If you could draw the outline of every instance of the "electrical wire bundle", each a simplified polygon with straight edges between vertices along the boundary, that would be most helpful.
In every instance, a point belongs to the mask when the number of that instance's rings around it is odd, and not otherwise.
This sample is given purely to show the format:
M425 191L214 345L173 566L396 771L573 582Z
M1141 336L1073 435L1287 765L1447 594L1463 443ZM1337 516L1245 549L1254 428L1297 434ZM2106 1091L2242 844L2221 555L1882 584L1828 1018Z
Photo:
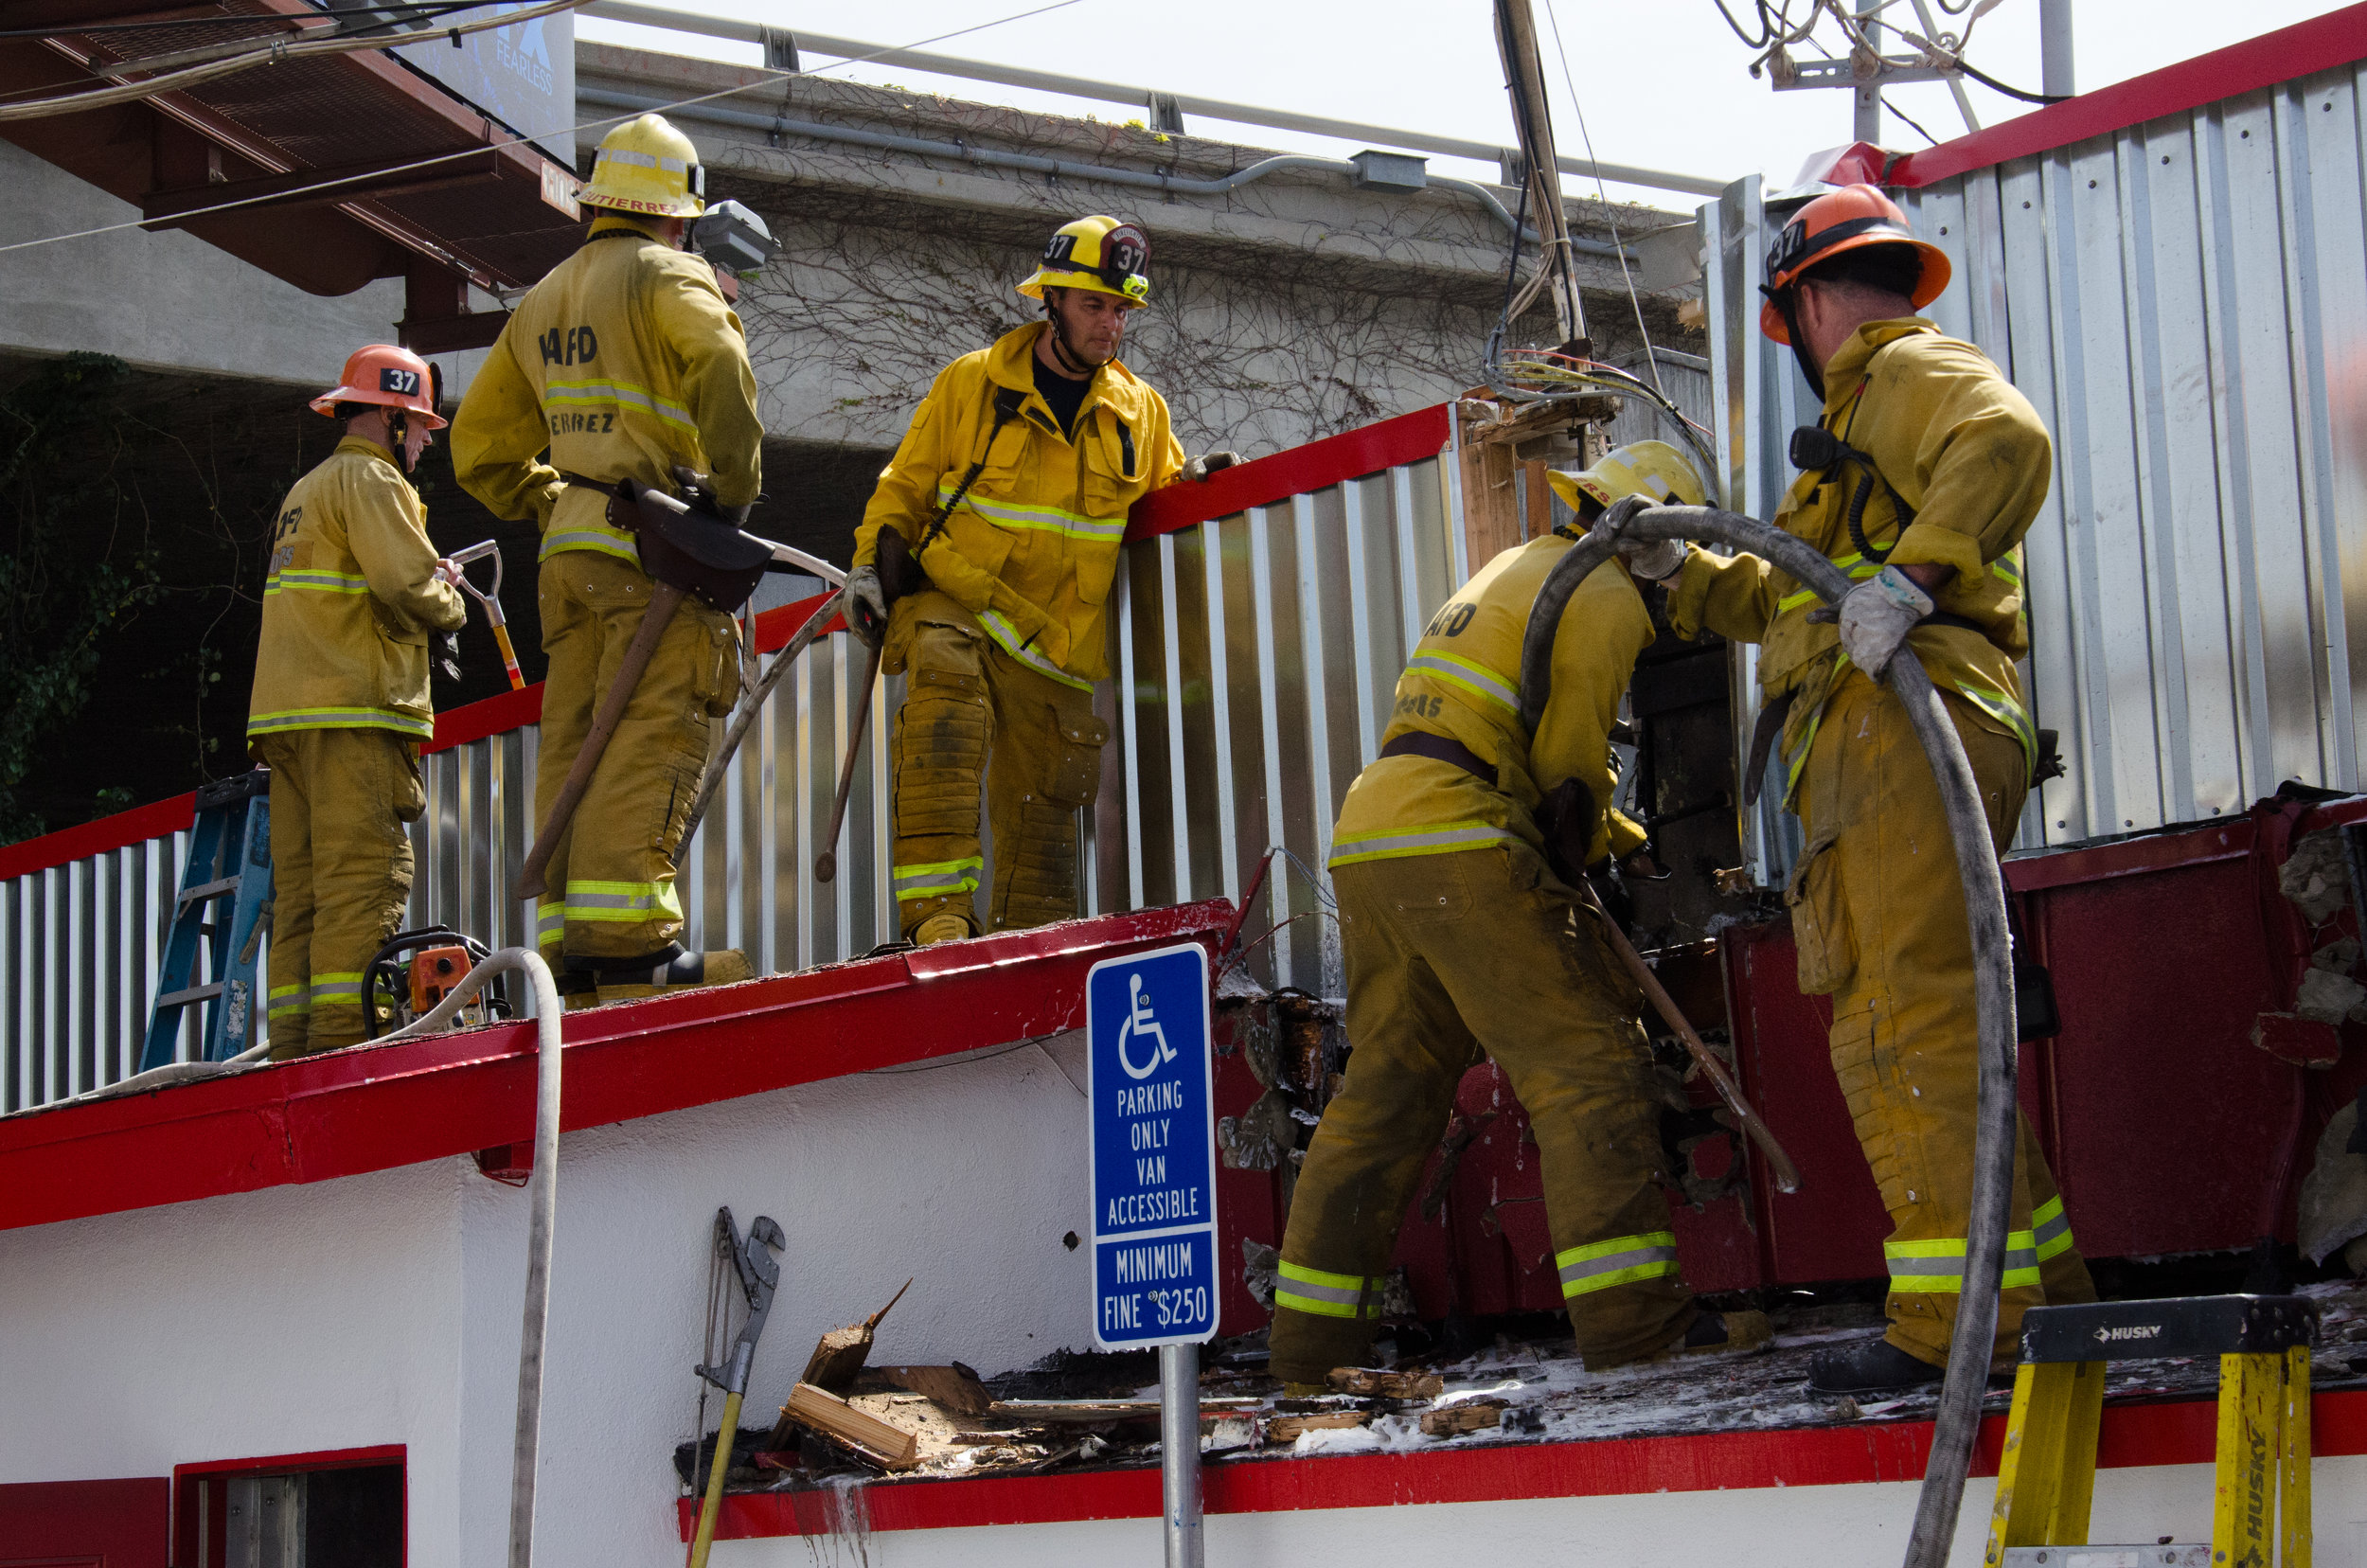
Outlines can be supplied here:
M1715 456L1711 432L1685 415L1663 391L1625 368L1555 349L1512 348L1503 350L1488 367L1490 389L1510 401L1533 401L1559 396L1611 395L1644 399L1674 423L1701 465L1704 475L1718 473L1721 467Z

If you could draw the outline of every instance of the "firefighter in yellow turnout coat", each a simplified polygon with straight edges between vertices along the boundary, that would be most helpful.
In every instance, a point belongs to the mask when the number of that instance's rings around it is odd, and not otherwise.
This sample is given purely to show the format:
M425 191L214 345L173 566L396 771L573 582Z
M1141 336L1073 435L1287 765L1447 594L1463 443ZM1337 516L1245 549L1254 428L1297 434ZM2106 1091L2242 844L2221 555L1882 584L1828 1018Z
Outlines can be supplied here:
M908 675L896 727L893 876L902 935L924 943L973 935L973 900L985 865L977 821L983 781L996 861L985 921L989 929L1030 927L1071 917L1077 910L1077 813L1096 796L1106 725L1094 712L1094 684L1107 676L1105 609L1131 505L1153 488L1232 462L1229 453L1185 464L1162 397L1115 360L1127 312L1148 299L1147 241L1132 226L1096 216L1063 226L1021 293L1044 302L1048 316L954 362L939 374L881 480L858 532L849 590L857 633L884 647L882 669ZM882 550L883 529L912 554Z
M1352 1050L1344 1089L1325 1109L1292 1198L1276 1283L1271 1367L1288 1384L1313 1388L1335 1367L1366 1360L1398 1228L1466 1071L1486 1055L1505 1073L1535 1131L1557 1274L1584 1362L1596 1369L1660 1355L1750 1349L1770 1337L1763 1315L1700 1313L1681 1277L1663 1180L1657 1101L1637 992L1593 915L1565 880L1582 864L1638 849L1643 833L1612 811L1609 733L1638 655L1652 640L1650 617L1626 568L1608 561L1575 590L1556 643L1552 689L1533 740L1520 719L1521 643L1539 590L1575 535L1555 533L1497 555L1433 616L1400 677L1380 756L1349 788L1336 827L1329 864L1338 899ZM1569 486L1585 519L1626 493L1699 501L1700 486L1672 448L1649 441L1618 451Z
M1871 186L1822 196L1793 218L1771 249L1763 330L1793 347L1824 402L1822 421L1793 450L1813 466L1790 488L1774 521L1860 579L1835 623L1810 619L1817 597L1758 558L1680 551L1666 558L1674 625L1761 644L1760 679L1782 737L1777 782L1803 821L1806 846L1788 887L1803 992L1832 997L1831 1060L1891 1221L1887 1337L1820 1354L1811 1378L1824 1391L1882 1392L1941 1378L1963 1286L1975 1135L1978 1039L1970 938L1940 795L1902 707L1874 676L1902 646L1927 668L1965 745L1998 848L2009 842L2021 812L2038 748L2014 666L2027 650L2019 544L2048 491L2052 447L2038 416L1981 352L1913 314L1946 287L1947 258L1912 235L1900 211ZM2008 1362L2027 1306L2095 1299L2061 1197L2026 1121L2022 1121L1996 1351Z
M453 429L454 460L459 482L499 517L535 519L543 529L539 599L547 668L537 770L536 822L544 822L654 588L632 536L607 522L608 487L625 479L670 492L676 466L706 473L726 515L743 513L758 495L761 429L745 340L707 262L678 248L683 223L703 209L695 148L660 116L647 116L609 133L580 201L597 213L584 244L522 300L467 394ZM691 598L672 617L546 873L550 890L537 910L537 940L547 959L565 955L562 988L579 999L594 974L601 1000L622 1000L669 987L746 978L742 954L683 953L684 915L674 884L680 831L704 775L711 719L729 713L739 692L739 650L732 620Z
M283 504L275 527L247 732L251 756L272 770L271 835L275 895L269 971L268 1028L275 1060L352 1044L364 1039L363 984L365 967L400 924L415 864L406 828L424 809L418 745L433 736L429 636L460 628L466 612L449 562L439 561L424 531L425 509L405 474L442 420L435 412L433 375L426 364L402 348L377 344L350 357L340 385L311 402L316 411L345 419L347 432L332 454L297 483Z

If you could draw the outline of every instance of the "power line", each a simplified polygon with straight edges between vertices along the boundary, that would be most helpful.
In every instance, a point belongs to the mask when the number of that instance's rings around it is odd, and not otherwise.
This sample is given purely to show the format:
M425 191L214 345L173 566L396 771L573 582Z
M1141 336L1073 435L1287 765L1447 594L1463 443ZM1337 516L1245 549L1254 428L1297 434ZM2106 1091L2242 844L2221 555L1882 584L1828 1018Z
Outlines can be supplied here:
M484 154L489 147L507 144L487 144L351 176L326 180L282 191L228 201L172 215L176 223L259 204L283 201L296 195L314 193ZM747 66L758 75L789 80L866 62L874 59L1006 25L1079 4L1081 0L1052 0L1049 4L866 55L840 61L807 73ZM662 113L749 91L747 86L733 86L644 109L529 134L520 139L530 142L545 135L585 132L620 123L647 113ZM0 254L145 227L150 221L145 218L0 245Z
M1629 263L1611 208L1606 183L1597 175L1598 197L1605 208L1605 220L1611 233L1638 329L1644 344L1655 389L1666 397L1651 338L1641 309L1640 298ZM1569 62L1553 0L1546 0L1549 22L1553 28L1568 92L1590 162L1595 161L1595 155Z

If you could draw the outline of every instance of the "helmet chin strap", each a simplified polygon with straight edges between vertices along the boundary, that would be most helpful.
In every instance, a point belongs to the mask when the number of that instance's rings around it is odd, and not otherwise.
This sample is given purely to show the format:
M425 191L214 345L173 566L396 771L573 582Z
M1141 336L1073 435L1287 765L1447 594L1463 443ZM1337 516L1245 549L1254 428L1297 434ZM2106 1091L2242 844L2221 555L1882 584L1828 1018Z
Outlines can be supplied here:
M1787 288L1771 295L1786 325L1789 345L1805 378L1821 402L1824 396L1824 383L1822 368L1812 359L1805 342L1805 335L1798 315L1796 288Z
M408 449L408 428L407 410L390 406L386 410L388 441L394 452L401 458L405 472L413 472L416 468L416 457Z
M1051 329L1053 357L1066 372L1078 379L1090 378L1100 366L1083 358L1070 343L1064 321L1059 312L1052 290L1045 290L1044 307Z

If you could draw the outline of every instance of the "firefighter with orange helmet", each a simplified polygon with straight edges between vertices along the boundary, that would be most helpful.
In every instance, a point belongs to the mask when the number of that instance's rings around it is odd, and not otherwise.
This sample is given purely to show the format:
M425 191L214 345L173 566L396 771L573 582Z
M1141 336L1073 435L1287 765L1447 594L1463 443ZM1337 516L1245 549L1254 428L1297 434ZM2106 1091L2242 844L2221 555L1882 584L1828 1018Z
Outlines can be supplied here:
M1931 857L1950 842L1938 790L1900 704L1877 678L1903 647L1927 668L1962 739L2000 852L2014 835L2041 752L2015 668L2028 650L2020 543L2049 490L2052 444L2036 411L1985 356L1916 314L1947 287L1950 263L1876 187L1857 184L1811 200L1784 226L1768 254L1762 332L1790 347L1823 406L1820 421L1794 434L1790 454L1803 471L1781 503L1775 525L1813 544L1858 582L1833 616L1817 615L1818 596L1763 560L1656 543L1632 546L1633 569L1669 583L1674 626L1761 644L1762 725L1781 741L1768 779L1801 818L1806 843L1788 886L1803 992L1831 996L1831 1057L1891 1223L1886 1335L1819 1353L1812 1383L1829 1392L1884 1392L1941 1379L1963 1287L1972 1180L1978 1051L1973 954L1966 907ZM2095 1298L2059 1192L2025 1119L2020 1130L1995 1355L2010 1363L2024 1309Z
M584 242L519 302L461 403L452 439L456 478L498 517L534 520L542 529L539 598L547 668L537 770L535 821L544 823L654 589L632 532L611 523L608 503L620 480L669 493L681 470L704 474L719 511L736 525L758 497L762 430L745 337L708 261L681 248L688 224L704 211L703 169L692 141L662 116L647 114L606 134L579 201L594 215ZM688 810L705 776L712 720L730 712L739 694L739 646L732 618L691 598L672 615L546 871L547 890L537 910L537 940L570 1007L748 978L753 971L740 951L685 952L675 864Z
M975 935L983 859L978 824L983 785L997 866L984 918L988 929L1040 925L1076 913L1077 812L1096 796L1106 724L1095 712L1094 685L1107 676L1105 610L1131 504L1153 488L1231 463L1230 453L1185 463L1162 397L1116 359L1130 313L1148 302L1148 241L1136 226L1099 215L1062 225L1018 293L1042 303L1045 316L948 365L920 404L859 526L848 592L856 633L884 650L882 669L909 678L895 731L893 880L902 935L923 944Z
M406 475L444 420L436 411L436 375L421 358L396 346L369 345L349 357L339 384L311 401L313 410L344 421L346 434L331 455L298 481L280 508L273 536L247 733L252 757L272 770L271 839L275 889L267 1025L275 1060L354 1043L365 1038L363 971L399 926L412 882L413 857L406 828L424 809L418 746L433 736L429 638L460 628L466 615L453 563L438 558L425 532L425 508Z

